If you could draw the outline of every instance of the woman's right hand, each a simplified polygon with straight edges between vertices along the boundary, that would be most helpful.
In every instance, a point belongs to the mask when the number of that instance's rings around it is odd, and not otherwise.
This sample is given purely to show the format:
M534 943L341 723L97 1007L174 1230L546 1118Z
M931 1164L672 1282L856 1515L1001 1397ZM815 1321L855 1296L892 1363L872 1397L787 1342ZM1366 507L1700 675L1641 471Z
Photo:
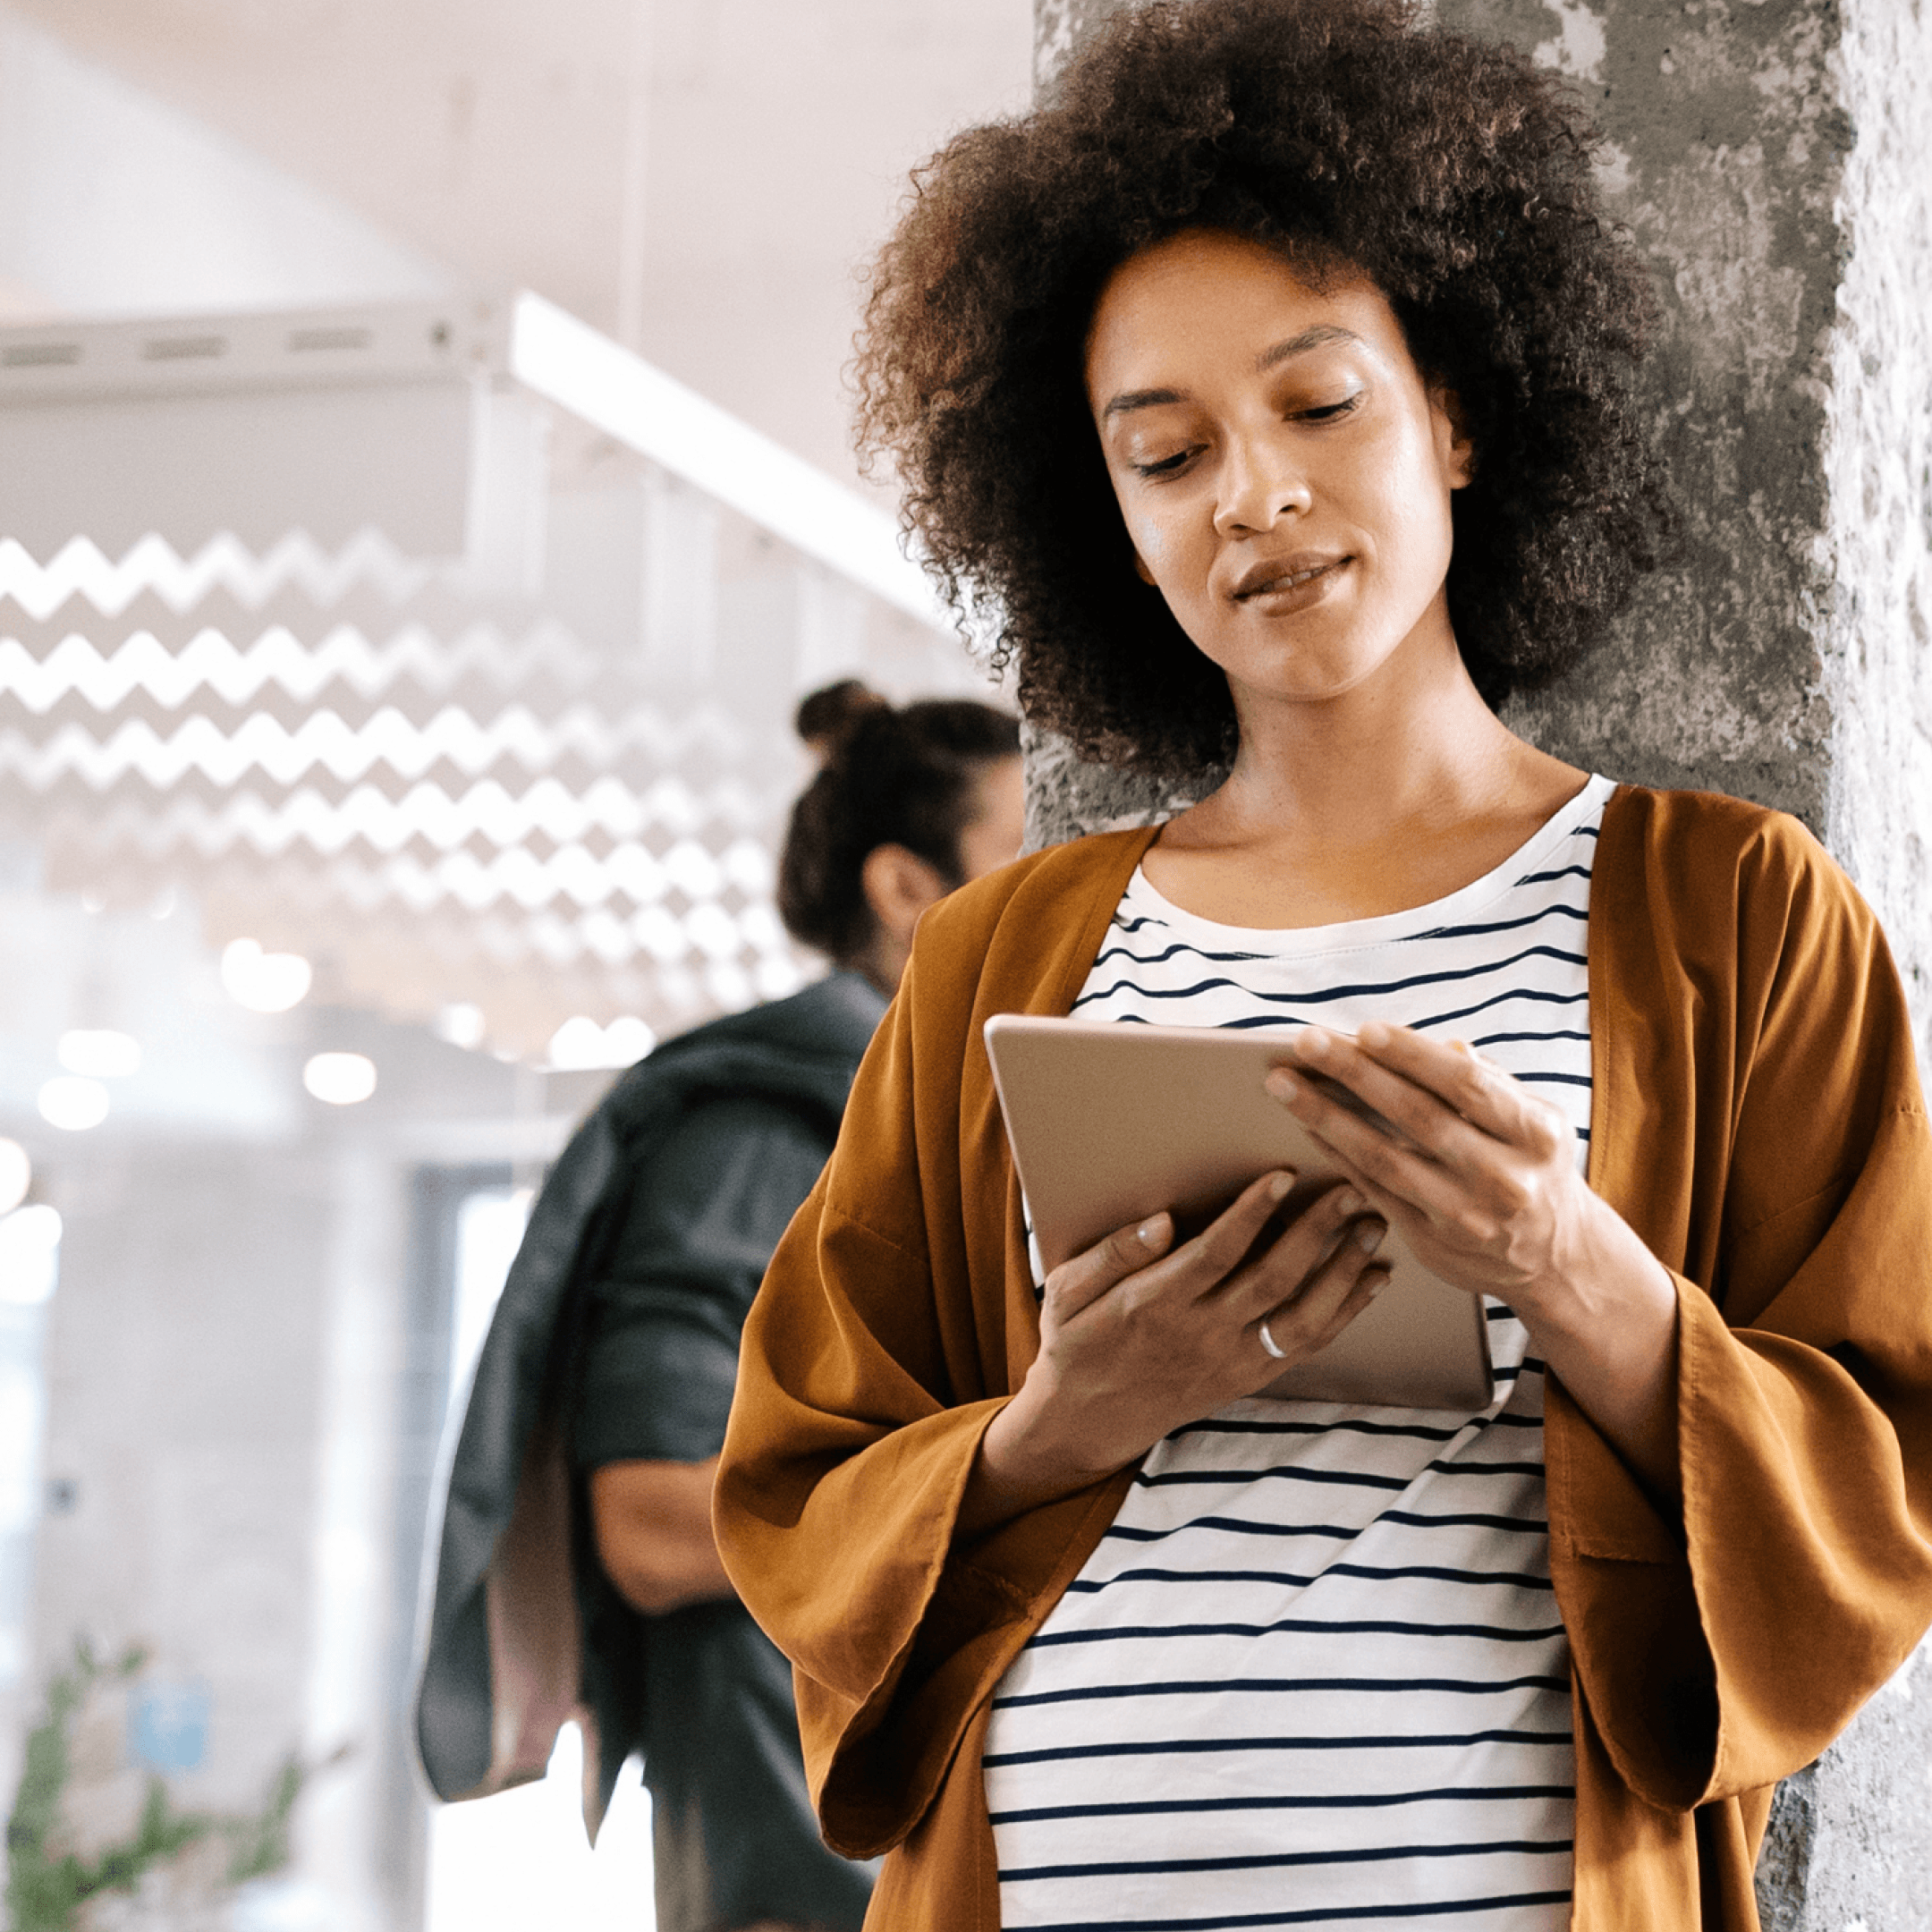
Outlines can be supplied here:
M1039 1352L1021 1387L987 1428L969 1487L960 1528L970 1535L1106 1476L1139 1458L1170 1431L1260 1390L1284 1370L1325 1348L1372 1300L1389 1273L1374 1257L1386 1228L1345 1182L1324 1191L1258 1253L1255 1245L1293 1185L1293 1175L1277 1172L1257 1180L1200 1234L1175 1247L1173 1218L1165 1213L1114 1234L1053 1271L1045 1284ZM1260 1336L1264 1320L1280 1355L1270 1354Z

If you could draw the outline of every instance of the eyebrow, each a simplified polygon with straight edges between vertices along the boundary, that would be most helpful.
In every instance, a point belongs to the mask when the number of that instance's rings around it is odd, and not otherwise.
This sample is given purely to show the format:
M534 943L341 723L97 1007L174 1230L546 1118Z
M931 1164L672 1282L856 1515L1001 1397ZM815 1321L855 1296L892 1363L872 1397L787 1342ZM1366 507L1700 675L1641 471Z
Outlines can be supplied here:
M1257 358L1257 373L1265 373L1285 360L1315 348L1339 342L1360 343L1360 339L1354 332L1336 325L1318 325L1273 346Z
M1286 360L1316 348L1340 342L1359 343L1360 339L1354 332L1335 325L1318 325L1267 349L1256 359L1256 373L1266 373ZM1175 404L1185 400L1182 392L1169 387L1121 393L1109 400L1102 413L1104 422L1118 415L1147 408Z

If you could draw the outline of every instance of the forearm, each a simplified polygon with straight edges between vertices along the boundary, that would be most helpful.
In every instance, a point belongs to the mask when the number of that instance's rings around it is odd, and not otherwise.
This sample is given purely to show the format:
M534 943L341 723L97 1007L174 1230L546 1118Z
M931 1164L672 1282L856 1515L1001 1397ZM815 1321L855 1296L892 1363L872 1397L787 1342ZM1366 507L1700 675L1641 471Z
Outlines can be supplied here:
M711 1494L719 1462L716 1456L704 1462L625 1462L604 1465L590 1479L591 1512L598 1557L613 1583L633 1608L657 1615L693 1603L727 1598L735 1595L719 1556L710 1521Z
M1030 1510L1080 1489L1120 1466L1087 1469L1071 1445L1059 1439L1052 1423L1051 1408L1032 1377L996 1416L981 1439L958 1514L954 1537L970 1542Z
M1674 1520L1682 1508L1678 1435L1678 1313L1675 1284L1668 1272L1622 1219L1606 1208L1566 1274L1562 1292L1517 1309L1551 1372L1650 1493Z

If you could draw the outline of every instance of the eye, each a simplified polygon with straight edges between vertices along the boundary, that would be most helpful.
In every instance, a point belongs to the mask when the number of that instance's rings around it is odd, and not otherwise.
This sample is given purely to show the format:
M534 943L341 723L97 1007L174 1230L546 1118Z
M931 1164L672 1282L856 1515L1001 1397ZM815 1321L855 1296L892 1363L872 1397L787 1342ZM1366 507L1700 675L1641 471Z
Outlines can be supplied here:
M1317 422L1333 420L1353 411L1360 402L1362 392L1358 391L1335 402L1293 411L1296 420Z
M1182 450L1168 457L1148 462L1132 462L1130 466L1139 477L1155 479L1175 473L1186 464L1195 452L1191 448Z

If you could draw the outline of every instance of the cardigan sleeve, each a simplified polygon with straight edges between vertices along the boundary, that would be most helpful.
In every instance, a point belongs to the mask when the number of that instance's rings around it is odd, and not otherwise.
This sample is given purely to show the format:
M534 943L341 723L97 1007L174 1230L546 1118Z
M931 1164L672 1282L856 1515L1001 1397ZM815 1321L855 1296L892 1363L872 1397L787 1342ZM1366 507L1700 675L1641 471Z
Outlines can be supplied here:
M1743 851L1726 899L1736 910L1730 971L1682 934L1680 1009L1696 1072L1680 1091L1650 1059L1652 1114L1681 1116L1651 1138L1649 1183L1634 1200L1636 1165L1606 1190L1672 1267L1679 1290L1679 1425L1683 1522L1666 1525L1572 1407L1551 1441L1553 1553L1585 1700L1623 1780L1649 1801L1675 1809L1763 1787L1810 1762L1902 1663L1932 1622L1932 1151L1904 998L1876 919L1825 854L1792 822L1770 820Z
M804 1762L828 1844L849 1856L873 1856L902 1840L930 1806L972 1715L1117 1507L1118 1479L1031 1513L962 1549L953 1530L981 1436L1008 1395L1004 1267L991 1243L1002 1216L981 1211L978 1267L970 1265L962 1206L959 1067L972 1032L970 1007L929 964L932 937L924 924L904 983L860 1071L833 1160L780 1242L744 1330L733 1405L714 1502L714 1522L726 1570L751 1613L793 1663ZM982 1147L966 1164L1003 1198L1008 1174Z

